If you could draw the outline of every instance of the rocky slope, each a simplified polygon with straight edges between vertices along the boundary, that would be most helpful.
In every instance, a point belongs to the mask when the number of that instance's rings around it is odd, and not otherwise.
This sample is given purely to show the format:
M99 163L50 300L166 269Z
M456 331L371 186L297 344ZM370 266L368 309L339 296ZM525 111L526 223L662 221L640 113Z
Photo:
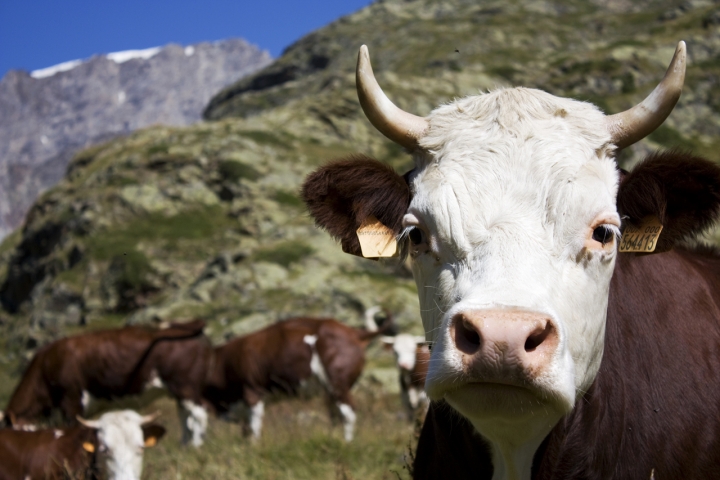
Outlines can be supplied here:
M711 2L544 1L385 0L342 19L300 40L272 65L218 93L204 112L210 121L183 128L151 127L85 150L74 158L63 181L36 201L22 230L15 231L0 247L0 331L8 340L7 363L23 350L61 334L95 326L199 316L210 321L210 333L217 342L294 314L332 315L351 323L360 323L363 309L378 302L396 313L401 328L421 332L414 284L406 268L392 261L374 262L342 254L336 243L313 226L296 194L303 177L322 161L360 151L389 163L402 172L410 166L407 155L376 132L361 114L354 88L354 64L359 44L368 43L380 83L400 106L421 115L447 99L500 85L518 84L543 88L555 94L592 100L611 113L639 102L660 79L680 38L688 42L689 60L687 84L680 103L664 127L621 157L626 166L648 149L679 145L716 158L720 125L720 8Z
M61 179L70 158L81 147L155 124L186 125L199 120L203 108L214 93L228 84L267 65L271 59L268 53L240 39L234 39L213 43L202 43L184 47L172 44L161 48L98 55L83 61L77 60L29 73L22 71L9 71L0 81L0 239L19 225L38 194Z

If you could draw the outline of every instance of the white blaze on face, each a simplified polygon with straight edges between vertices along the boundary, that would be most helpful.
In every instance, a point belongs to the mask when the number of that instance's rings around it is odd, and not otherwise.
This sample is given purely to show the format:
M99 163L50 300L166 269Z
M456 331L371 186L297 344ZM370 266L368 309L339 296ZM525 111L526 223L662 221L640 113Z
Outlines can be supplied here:
M415 368L416 358L416 351L418 343L417 337L409 334L399 334L394 337L394 341L392 343L397 362L399 368L404 370L411 371Z
M488 438L508 436L511 443L527 434L542 439L556 421L572 408L577 397L591 385L601 361L609 284L615 260L615 245L593 242L593 229L604 226L615 232L620 221L615 206L618 178L603 114L591 104L559 98L537 90L516 88L463 99L434 110L428 117L430 128L419 144L424 152L416 156L417 169L410 182L414 195L403 225L421 232L410 232L413 270L419 293L423 323L434 344L426 389L433 400L445 399ZM487 372L473 373L467 355L460 351L453 333L459 317L481 318L485 312L500 312L499 317L518 310L549 320L558 345L539 370L521 372L530 389L523 393L499 387L501 394L490 394L481 402L475 381L501 384L504 379L483 377ZM497 367L498 376L506 371L518 375L520 364ZM510 475L516 459L504 459Z
M104 413L98 420L87 422L97 429L99 456L100 461L104 463L109 480L139 480L141 476L144 447L144 439L142 425L146 419L132 410L121 411Z

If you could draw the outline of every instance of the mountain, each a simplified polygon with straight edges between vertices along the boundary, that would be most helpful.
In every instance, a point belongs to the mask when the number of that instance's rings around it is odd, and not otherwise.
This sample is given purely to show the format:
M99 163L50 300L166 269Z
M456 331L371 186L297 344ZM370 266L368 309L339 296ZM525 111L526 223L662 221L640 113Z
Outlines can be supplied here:
M214 93L228 84L267 65L272 60L269 54L241 39L232 39L218 42L183 46L172 44L162 47L97 55L85 60L76 60L28 73L23 71L9 71L0 81L0 239L19 225L38 194L60 180L72 155L80 148L154 124L188 125L199 120L203 108Z
M334 316L350 323L361 323L363 309L379 303L393 311L402 330L421 332L415 286L406 266L394 260L374 262L343 254L334 240L313 225L297 195L304 175L329 159L357 152L376 157L403 172L412 166L408 155L373 129L359 108L354 85L354 64L360 44L368 44L378 80L393 101L419 116L451 98L507 84L542 88L553 94L591 100L611 114L639 102L660 81L679 39L688 43L688 71L683 97L664 126L622 155L619 162L627 167L651 149L681 145L717 160L720 126L720 7L711 1L520 0L381 0L302 38L272 64L216 93L203 112L207 121L184 127L153 126L86 148L73 158L62 181L35 201L22 228L14 231L0 246L0 338L7 338L5 362L14 365L26 350L57 336L103 325L199 317L207 320L214 342L256 329L280 318L301 314Z

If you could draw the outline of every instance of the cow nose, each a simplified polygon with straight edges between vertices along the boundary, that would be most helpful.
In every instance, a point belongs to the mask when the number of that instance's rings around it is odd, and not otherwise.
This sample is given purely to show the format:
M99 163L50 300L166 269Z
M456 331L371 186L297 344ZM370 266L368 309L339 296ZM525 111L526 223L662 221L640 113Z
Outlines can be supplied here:
M549 316L534 312L507 310L472 310L459 313L452 318L451 335L456 347L468 361L479 361L483 363L491 363L497 367L517 366L528 372L532 372L549 364L558 345L558 336L557 329Z

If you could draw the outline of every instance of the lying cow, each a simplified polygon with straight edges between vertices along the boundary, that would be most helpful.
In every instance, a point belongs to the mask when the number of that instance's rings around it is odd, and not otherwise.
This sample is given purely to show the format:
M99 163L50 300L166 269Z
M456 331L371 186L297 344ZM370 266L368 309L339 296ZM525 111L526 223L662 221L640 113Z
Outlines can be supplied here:
M97 474L109 480L139 480L141 476L144 447L154 446L166 431L161 425L151 423L157 416L142 416L130 410L105 413L97 420L79 419L81 424L66 428L29 431L6 429L0 430L0 480L53 479L75 478L79 479L96 478Z
M325 388L331 404L336 406L343 419L345 441L352 441L356 418L353 401L350 391L361 373L365 362L365 348L371 340L392 327L390 317L379 330L372 321L365 330L349 327L333 319L293 318L269 326L261 330L233 340L215 349L212 367L207 379L204 396L219 413L227 412L234 402L242 401L249 409L248 423L254 439L260 438L264 413L264 398L268 392L275 391L296 394L299 388L314 375Z
M58 340L38 350L15 390L4 413L6 422L16 429L32 429L34 422L50 415L52 408L59 408L66 421L74 421L76 416L83 413L91 397L109 399L142 392L146 385L162 382L177 400L183 423L183 439L201 446L207 423L207 414L201 402L202 383L212 351L209 342L202 334L205 323L199 320L183 324L176 323L160 329L138 326L93 332Z
M385 336L381 338L383 343L391 346L395 355L399 374L400 391L402 403L409 420L414 420L418 414L423 415L427 408L428 402L424 389L430 358L430 351L424 337L415 336L408 334L399 334L395 336Z
M433 402L419 441L414 470L415 478L557 479L562 478L651 478L714 478L720 475L720 412L718 408L720 356L720 256L715 250L682 246L713 223L720 212L720 170L714 163L676 151L652 155L625 176L615 165L616 152L642 139L663 123L679 98L685 74L686 50L681 41L663 81L640 105L608 117L593 105L526 88L505 88L453 101L422 118L400 110L388 100L373 77L366 47L360 49L357 74L359 100L372 125L414 154L415 169L402 176L376 161L362 156L334 162L308 176L302 195L317 223L341 240L345 252L363 254L356 230L370 224L381 237L388 230L411 255L425 332L434 342L425 390Z

